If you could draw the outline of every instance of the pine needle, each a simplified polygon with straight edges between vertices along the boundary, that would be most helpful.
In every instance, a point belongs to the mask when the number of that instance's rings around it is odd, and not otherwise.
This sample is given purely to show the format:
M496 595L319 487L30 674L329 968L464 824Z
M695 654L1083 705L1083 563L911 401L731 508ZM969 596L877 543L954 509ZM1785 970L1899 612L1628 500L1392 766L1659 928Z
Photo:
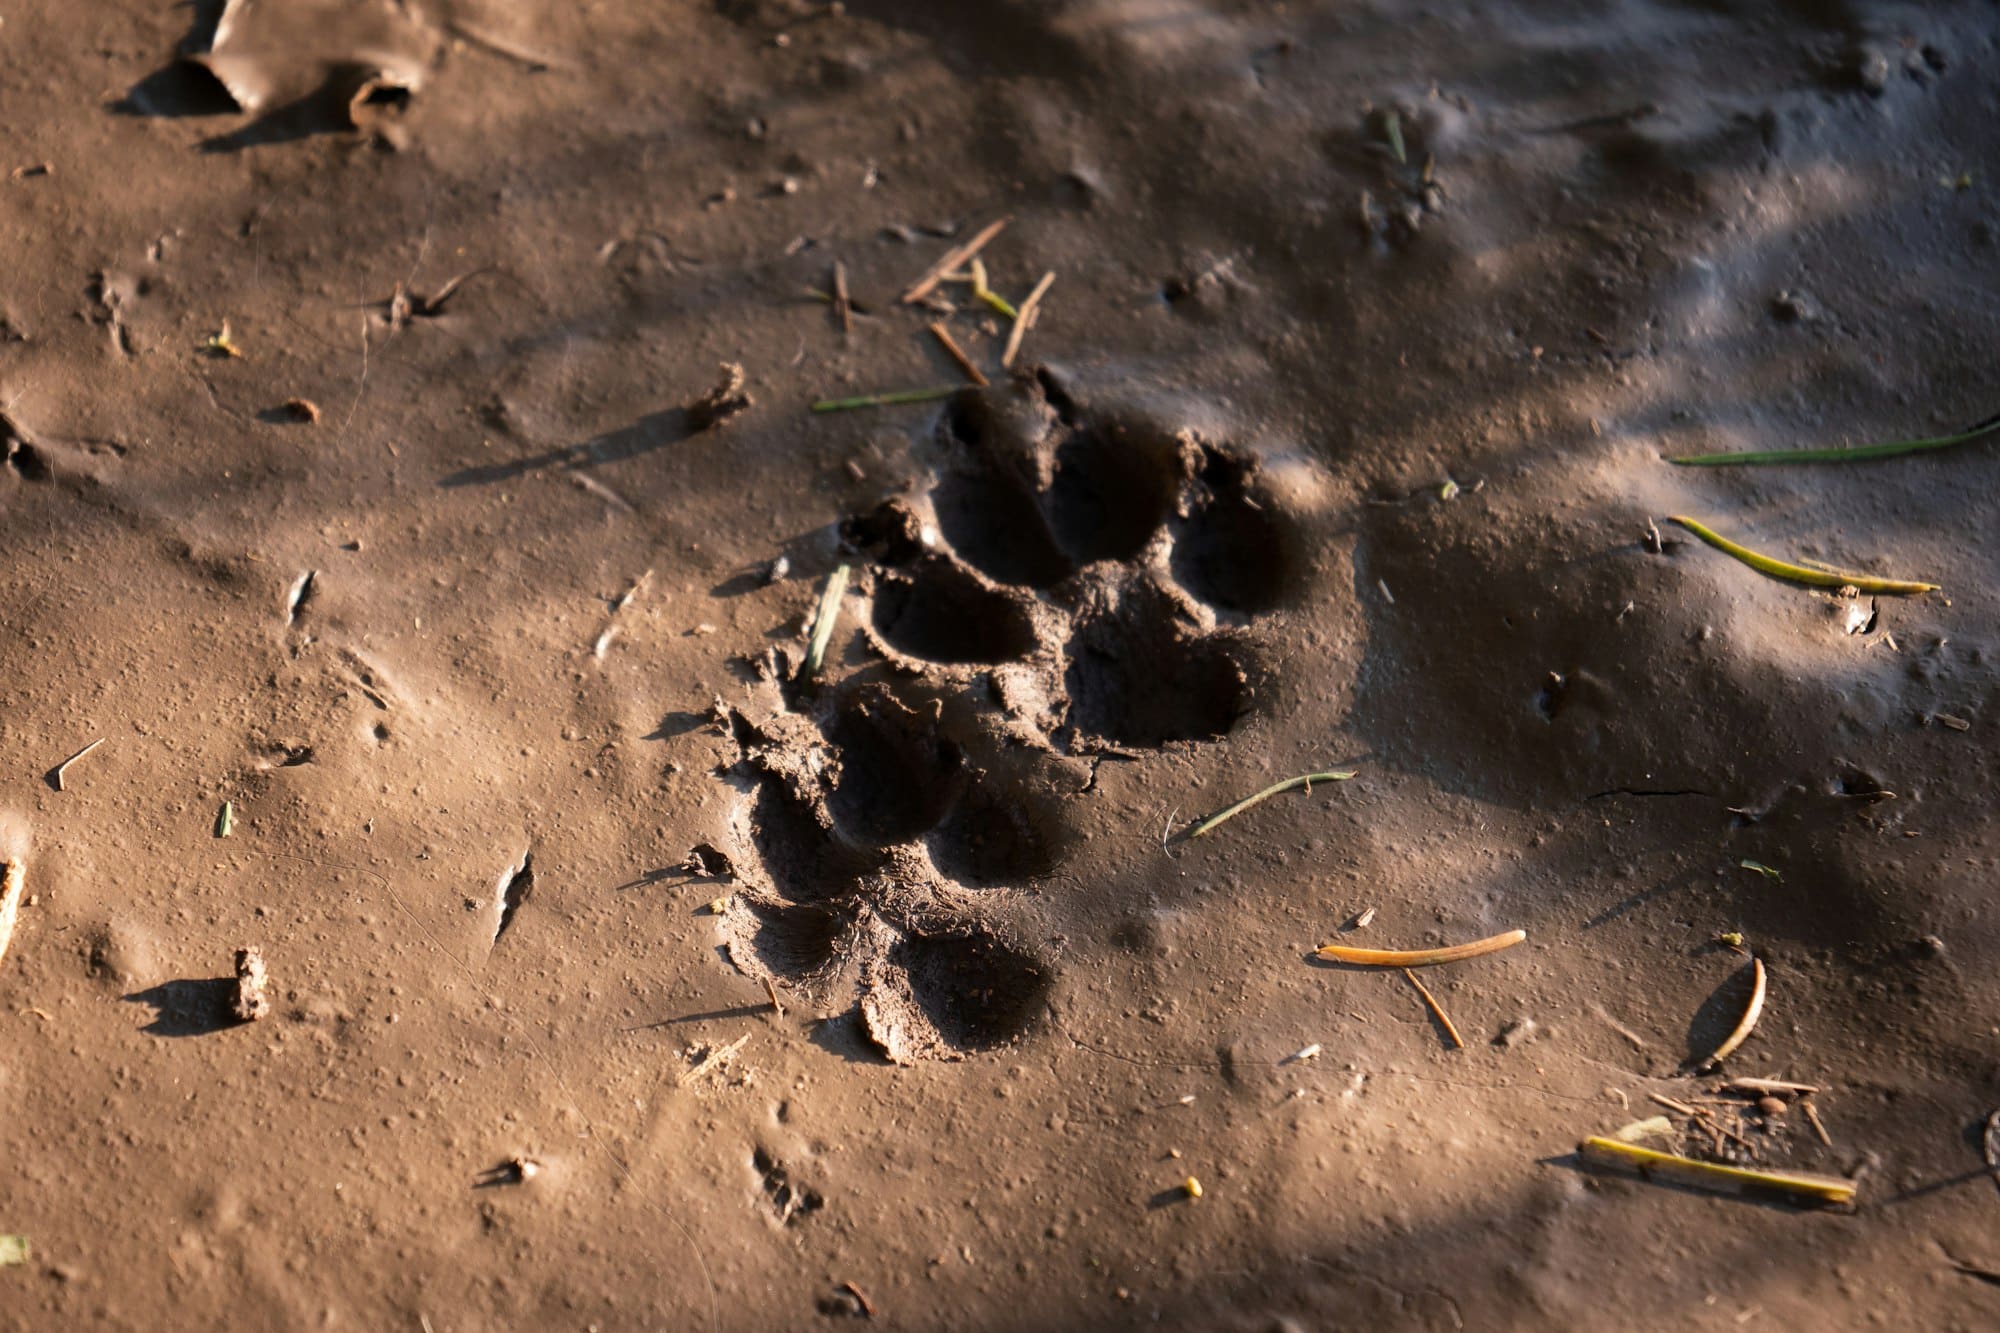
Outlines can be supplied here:
M1189 838L1200 838L1231 818L1272 797L1290 790L1302 788L1309 792L1313 783L1349 780L1355 776L1354 770L1340 771L1324 771L1300 775L1272 785L1198 822L1188 834Z
M959 391L958 386L939 386L927 388L893 391L839 399L818 400L811 404L811 412L824 413L932 401L948 397Z
M1694 467L1830 463L1870 461L1955 447L2000 431L2000 414L1961 432L1945 436L1843 448L1791 449L1710 453L1669 457L1666 461L1679 466Z

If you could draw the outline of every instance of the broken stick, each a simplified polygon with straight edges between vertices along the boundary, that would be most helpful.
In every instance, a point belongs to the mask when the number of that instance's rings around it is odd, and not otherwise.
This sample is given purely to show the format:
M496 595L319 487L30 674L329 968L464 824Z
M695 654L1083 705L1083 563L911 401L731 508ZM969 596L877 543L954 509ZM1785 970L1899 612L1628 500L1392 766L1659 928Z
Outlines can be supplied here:
M1010 223L1011 217L1002 217L984 227L968 241L951 249L927 270L899 299L905 304L913 304L923 299L949 274L972 259Z
M65 791L64 778L65 772L70 766L90 753L104 743L104 738L99 737L60 763L53 771L56 790L60 792Z
M1039 304L1055 279L1054 271L1047 271L1019 307L1002 356L1002 367L1012 369L1025 336L1033 326L1039 314Z
M1432 993L1410 968L1402 968L1403 975L1417 991L1443 1028L1455 1049L1464 1050L1464 1043L1450 1018Z
M927 327L949 357L972 384L978 387L988 387L990 380L965 353L942 322L933 322Z

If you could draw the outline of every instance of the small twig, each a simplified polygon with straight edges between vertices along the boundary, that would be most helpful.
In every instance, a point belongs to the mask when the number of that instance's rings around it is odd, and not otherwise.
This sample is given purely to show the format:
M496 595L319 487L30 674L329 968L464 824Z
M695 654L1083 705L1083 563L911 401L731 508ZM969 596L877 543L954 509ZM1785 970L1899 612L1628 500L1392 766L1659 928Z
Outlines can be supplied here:
M850 566L842 563L832 572L822 593L815 614L808 653L801 675L801 679L810 679L822 669L850 575Z
M628 587L614 599L610 609L612 614L616 614L624 610L646 587L652 578L655 571L648 569L640 575L632 579Z
M54 770L55 785L58 792L65 791L64 776L68 767L90 753L104 743L104 737L94 740L62 762Z
M852 336L852 305L848 289L844 264L836 259L833 268L833 296L832 305L841 327L843 336Z
M1741 1091L1760 1095L1784 1093L1806 1096L1823 1091L1820 1086L1787 1081L1746 1076L1731 1079L1722 1084L1726 1090Z
M680 1079L679 1086L685 1087L700 1079L725 1062L746 1044L751 1036L747 1033L727 1045L712 1050L707 1054L702 1063L691 1070Z
M933 322L928 325L929 330L947 354L971 383L978 387L987 387L990 382L987 377L971 360L956 341L942 322Z
M984 227L968 241L951 249L927 270L899 299L905 304L913 304L923 299L950 273L974 257L1007 226L1012 218L1002 217Z
M1803 1113L1817 1136L1824 1146L1831 1148L1833 1143L1813 1103L1809 1100L1801 1103Z
M1658 1093L1647 1093L1648 1098L1657 1104L1694 1119L1701 1118L1702 1113L1696 1108L1685 1103Z
M1517 929L1467 944L1426 950L1380 950L1349 947L1331 943L1322 944L1316 952L1322 959L1356 965L1406 968L1442 964L1470 959L1501 951L1525 941L1527 932Z
M1668 457L1667 461L1678 466L1705 467L1805 463L1835 463L1867 461L1953 447L1976 440L2000 430L2000 415L1995 415L1962 432L1940 437L1883 443L1849 448L1831 448L1728 452Z
M1464 1043L1451 1019L1433 994L1411 970L1404 968L1402 973L1420 995L1432 1013L1440 1023L1455 1049L1464 1049Z
M877 1312L876 1307L866 1294L852 1281L844 1281L841 1285L843 1290L853 1297L860 1307L863 1317L873 1319Z
M786 1012L781 1001L774 981L766 976L764 983L771 1007L779 1017L783 1017Z
M1773 1197L1796 1203L1848 1205L1855 1201L1855 1182L1842 1178L1801 1173L1758 1170L1710 1163L1600 1137L1590 1137L1579 1145L1578 1154L1586 1163L1634 1172L1647 1181L1655 1179L1702 1190L1757 1197Z
M1846 571L1813 568L1763 555L1721 536L1698 521L1682 516L1669 516L1669 520L1683 527L1702 540L1761 573L1783 580L1818 587L1837 588L1850 586L1864 593L1887 595L1914 595L1936 590L1939 584L1882 578Z
M1753 957L1751 961L1752 979L1751 994L1741 1018L1732 1030L1706 1059L1697 1063L1702 1067L1718 1064L1740 1047L1753 1031L1761 1014L1766 999L1766 970L1761 960Z
M1304 774L1276 783L1198 822L1187 835L1190 839L1202 837L1223 823L1246 810L1272 797L1301 787L1309 793L1313 782L1345 781L1356 776L1353 770L1331 770Z
M948 397L960 391L958 386L941 386L936 387L886 392L839 399L818 400L812 403L810 408L815 414L931 401Z
M1025 336L1039 317L1040 302L1056 278L1054 271L1047 271L1020 306L1004 349L1002 359L1003 367L1012 369Z

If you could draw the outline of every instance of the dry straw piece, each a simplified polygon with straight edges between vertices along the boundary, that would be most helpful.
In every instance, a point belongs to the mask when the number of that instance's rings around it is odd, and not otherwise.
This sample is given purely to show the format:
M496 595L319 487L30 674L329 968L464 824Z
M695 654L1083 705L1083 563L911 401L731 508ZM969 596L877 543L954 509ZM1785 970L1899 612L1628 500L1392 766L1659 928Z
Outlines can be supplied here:
M1329 942L1318 947L1317 956L1325 960L1364 966L1407 968L1457 962L1498 952L1525 941L1527 932L1517 929L1466 944L1426 950L1382 950L1351 947Z
M1857 1190L1853 1181L1844 1178L1804 1173L1758 1170L1722 1165L1658 1151L1604 1137L1591 1137L1579 1144L1578 1155L1589 1164L1635 1173L1639 1177L1712 1192L1776 1199L1803 1205L1844 1206L1853 1204Z

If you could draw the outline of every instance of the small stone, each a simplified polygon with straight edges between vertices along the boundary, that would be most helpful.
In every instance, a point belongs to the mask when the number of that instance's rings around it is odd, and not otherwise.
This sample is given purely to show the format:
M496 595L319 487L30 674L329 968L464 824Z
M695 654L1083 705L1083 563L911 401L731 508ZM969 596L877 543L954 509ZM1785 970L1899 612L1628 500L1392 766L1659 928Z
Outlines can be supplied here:
M1766 1117L1775 1118L1783 1117L1788 1109L1786 1103L1778 1097L1768 1095L1759 1099L1757 1103L1758 1110Z
M1855 77L1860 86L1871 95L1879 95L1886 89L1889 73L1889 64L1885 54L1871 48L1863 48L1856 58Z
M254 946L238 949L235 956L236 988L231 1005L231 1013L239 1022L252 1022L263 1018L269 1013L270 1005L265 989L267 982L266 968L260 953Z
M1809 293L1803 291L1781 290L1772 297L1770 304L1771 313L1781 322L1792 323L1810 323L1820 318L1823 312L1815 298Z

